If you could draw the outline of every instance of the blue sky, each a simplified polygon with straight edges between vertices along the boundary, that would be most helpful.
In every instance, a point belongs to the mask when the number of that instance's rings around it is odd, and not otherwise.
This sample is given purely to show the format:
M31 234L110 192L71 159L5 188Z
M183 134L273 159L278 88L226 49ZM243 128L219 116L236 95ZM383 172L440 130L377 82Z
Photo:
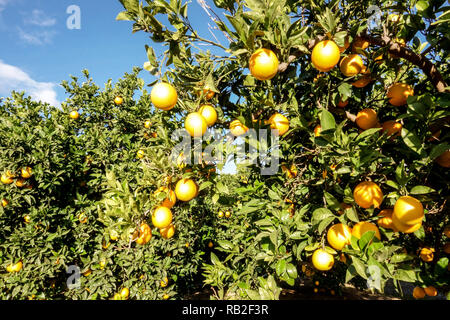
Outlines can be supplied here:
M159 44L155 46L144 32L131 33L132 22L115 20L117 14L124 9L118 0L0 0L0 42L2 46L0 53L0 97L9 96L11 90L25 91L36 99L46 101L52 104L57 104L66 98L64 91L59 85L62 80L69 80L69 75L81 76L81 70L88 69L95 82L101 86L110 78L115 81L126 72L130 72L134 66L142 66L147 59L144 44L154 46L157 53L162 53L165 49ZM189 19L202 36L212 39L212 35L204 25L210 22L207 15L195 0L189 6ZM79 6L81 14L81 29L67 29L67 21L70 16L66 11L70 5ZM153 77L144 70L140 76L147 82L153 81ZM218 33L217 38L224 40Z

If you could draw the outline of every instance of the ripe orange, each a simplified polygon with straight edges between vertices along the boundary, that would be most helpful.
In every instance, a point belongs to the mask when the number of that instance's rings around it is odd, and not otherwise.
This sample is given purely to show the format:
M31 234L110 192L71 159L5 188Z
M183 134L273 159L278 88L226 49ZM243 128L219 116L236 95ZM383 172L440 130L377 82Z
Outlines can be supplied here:
M145 154L146 153L142 150L138 150L137 154L137 158L141 159L144 158Z
M261 80L268 80L273 78L277 74L278 70L279 62L277 57L274 52L269 49L261 48L254 52L250 58L249 63L250 72L256 79Z
M238 120L235 120L230 123L230 132L235 136L239 136L247 132L248 131L248 127L243 124Z
M401 106L406 104L408 96L412 96L414 95L414 91L412 87L407 84L401 83L395 83L389 87L387 92L387 96L389 99L389 103L395 106Z
M333 267L334 263L334 259L333 255L329 254L329 253L322 249L318 249L316 250L315 250L312 256L312 261L313 265L317 270L324 271L330 270Z
M192 113L191 113L186 117L184 125L185 125L185 128L192 137L199 137L203 136L207 129L207 122L205 118L198 112L194 112Z
M4 184L12 184L14 181L11 176L10 176L6 174L2 174L1 178L1 182Z
M313 66L318 70L324 72L328 72L338 64L340 57L340 51L338 46L333 41L329 40L324 40L316 44L312 50L311 59Z
M9 203L6 199L2 199L1 201L1 205L2 207L6 207Z
M206 122L208 127L213 126L217 120L217 113L213 106L206 104L205 104L201 106L198 112L205 118Z
M345 108L348 104L348 100L342 101L341 99L337 105L338 107Z
M338 213L340 215L344 214L344 211L348 209L352 208L352 206L348 204L344 203L340 203L340 208L343 210L339 210Z
M321 132L321 126L320 124L318 125L314 128L314 136L316 137L320 136Z
M215 92L210 90L209 88L204 88L203 91L203 97L207 100L209 100L213 98L215 94ZM201 92L200 90L196 92L198 96L200 96L202 92L202 90Z
M21 177L25 179L27 179L31 177L32 175L32 168L30 167L25 167L21 169Z
M362 221L364 222L360 222L355 225L354 226L352 230L352 235L359 239L367 232L370 231L374 231L375 235L374 236L380 240L381 240L381 236L378 227L374 224L370 222L366 221Z
M400 134L402 128L402 124L393 120L387 120L389 121L385 121L382 125L382 131L387 133L388 136L394 135L395 136L401 135Z
M425 296L425 290L423 288L419 287L415 287L413 290L413 297L416 299L423 299Z
M352 85L358 88L362 88L366 86L373 80L371 76L370 70L365 66L363 66L361 72L359 73L363 74L363 76L359 78L359 79L352 83Z
M77 120L79 117L79 113L76 111L71 111L69 115L71 119Z
M289 120L283 115L279 113L276 113L269 118L268 123L270 123L271 129L278 130L279 137L285 134L289 129Z
M422 225L422 223L421 222L414 225L409 225L405 224L398 220L397 216L393 214L392 216L392 220L393 224L398 231L405 233L412 233L418 230Z
M6 267L7 272L11 272L10 273L14 272L18 272L22 269L23 265L22 261L20 261L15 264L11 264Z
M401 196L396 202L394 206L393 216L400 222L405 225L412 226L421 223L424 217L424 210L422 205L420 201L410 196Z
M339 65L341 71L345 76L349 77L354 76L360 73L363 69L364 64L362 59L360 55L356 54L350 54L342 59Z
M424 288L425 293L429 296L433 296L431 297L437 296L437 292L438 293L436 288L432 286L427 286L429 287Z
M213 243L211 240L208 244L208 247L211 248L215 245Z
M450 238L450 225L447 225L444 229L444 235L448 238Z
M20 178L18 179L17 179L15 183L17 187L19 187L20 188L25 186L25 181L26 183L25 179L21 178Z
M346 225L340 223L334 225L328 230L327 235L327 240L331 247L337 250L342 250L346 245L350 244L351 236L351 229Z
M166 198L164 200L161 205L166 207L170 209L175 205L177 199L174 191L169 189L169 188L163 186L154 192L154 196L156 197L162 192L164 192L168 194Z
M378 125L378 121L377 114L374 109L367 108L365 109L364 109L359 112L358 113L356 117L356 123L360 128L364 130L376 127Z
M434 248L426 247L425 247L421 249L419 254L421 259L425 262L429 262L433 261L434 257L434 252L435 252Z
M152 123L150 120L146 120L144 123L144 127L148 129L151 127Z
M170 110L176 105L178 96L176 90L172 85L168 83L160 82L153 87L151 93L151 100L155 107L166 111Z
M231 216L231 212L230 211L226 211L225 213L225 217L228 218L232 217Z
M352 44L352 52L356 52L357 48L358 49L364 50L368 48L370 43L367 41L361 38L356 37Z
M448 242L444 244L443 250L445 253L450 254L450 242Z
M392 219L393 209L384 209L380 211L378 215L380 217L377 222L378 225L386 229L391 229L395 232L399 231L397 229L393 223Z
M116 98L115 96L114 103L117 105L121 105L123 102L123 98L119 96L117 96Z
M168 279L166 276L164 279L160 281L160 286L164 288L165 287L168 285Z
M444 152L439 156L435 159L435 162L442 167L446 168L450 168L450 150L447 150Z
M129 289L125 287L125 288L122 289L120 293L120 297L124 300L127 300L129 296Z
M117 231L115 230L111 230L110 233L110 239L115 241L116 240L118 239L119 235Z
M358 184L355 188L353 194L355 202L360 206L365 209L369 208L373 205L375 208L379 208L383 199L383 193L380 187L375 183L370 181L366 181Z
M167 300L171 297L167 294L164 294L163 297L164 300Z
M177 199L181 200L182 201L189 201L195 197L197 196L198 191L198 187L196 183L193 180L189 179L182 179L178 181L176 185L175 192Z
M24 222L26 223L30 223L31 221L31 217L29 215L25 215L24 218Z
M160 229L160 233L163 238L168 239L172 238L175 232L175 228L173 224L171 224L167 227L162 229Z
M152 222L154 226L160 229L166 228L168 226L172 223L172 213L170 209L166 207L162 206L159 206L153 211L152 216Z
M225 217L224 216L224 212L223 211L219 211L218 213L218 217L221 218Z
M152 236L152 232L150 227L147 223L143 223L140 225L138 239L137 237L136 243L140 245L143 245L147 243L151 240Z

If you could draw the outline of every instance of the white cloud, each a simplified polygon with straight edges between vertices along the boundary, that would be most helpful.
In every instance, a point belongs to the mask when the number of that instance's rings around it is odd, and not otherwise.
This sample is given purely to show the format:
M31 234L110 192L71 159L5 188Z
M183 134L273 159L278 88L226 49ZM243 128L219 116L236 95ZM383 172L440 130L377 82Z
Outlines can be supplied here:
M39 31L27 32L22 29L23 28L18 27L18 30L20 39L21 39L27 43L37 45L42 45L51 43L53 38L56 33L55 31L43 31L37 32Z
M6 64L0 59L0 95L5 96L10 96L11 91L15 90L19 92L24 91L35 100L38 101L47 102L53 106L58 107L60 103L57 99L57 94L55 90L56 84L49 82L39 82L33 79L25 72L18 67Z
M24 19L24 23L38 26L43 27L47 27L54 26L56 23L56 19L50 17L46 15L44 11L36 9L34 9L31 14L32 15L26 15L28 16ZM1 4L1 0L0 0L0 6Z

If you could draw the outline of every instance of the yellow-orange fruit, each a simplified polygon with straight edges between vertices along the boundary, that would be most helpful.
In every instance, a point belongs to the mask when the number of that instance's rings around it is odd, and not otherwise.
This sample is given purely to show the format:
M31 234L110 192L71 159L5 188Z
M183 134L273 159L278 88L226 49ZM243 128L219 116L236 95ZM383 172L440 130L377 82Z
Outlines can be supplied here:
M276 113L269 118L268 123L270 124L271 128L271 129L278 130L279 137L285 134L289 129L289 120L283 115L279 113Z
M330 270L333 267L334 263L334 259L333 255L330 254L324 250L320 249L316 249L318 250L315 250L312 256L312 262L314 266L317 270L324 271Z
M160 82L153 87L151 93L151 100L155 107L163 110L167 111L171 109L176 105L178 96L175 88L171 84L163 82Z
M432 248L426 247L421 249L419 255L421 259L425 262L429 262L433 261L434 257L434 252L436 251Z
M317 125L314 129L314 136L316 137L320 136L321 130L321 125Z
M341 99L337 105L338 107L343 108L347 106L348 104L348 100L342 101Z
M249 63L250 72L256 79L261 80L268 80L273 78L277 74L278 70L279 62L277 57L274 52L269 49L261 48L254 52L250 58Z
M435 159L435 162L442 167L446 168L450 168L450 150L447 150Z
M213 106L206 104L200 107L198 112L205 118L206 122L208 127L213 126L217 120L217 113Z
M413 290L413 297L416 299L422 299L424 298L426 293L425 292L423 288L419 287L415 287Z
M196 183L193 180L189 179L182 179L178 181L176 185L175 192L177 199L181 200L182 201L189 201L197 196L198 192L198 187Z
M425 293L429 296L433 296L431 297L437 296L437 292L438 293L436 288L432 286L427 286L429 287L424 288Z
M143 245L147 243L151 240L152 236L152 232L150 227L148 224L144 223L143 223L140 225L138 238L137 237L136 243L140 245Z
M199 137L203 136L207 129L207 122L205 118L198 112L193 112L188 115L185 120L185 128L192 137Z
M247 132L248 131L248 127L243 124L238 120L235 120L230 123L230 132L235 136L239 136Z
M175 232L175 228L173 224L171 224L167 227L162 229L160 229L160 233L163 238L168 239L172 238Z
M370 43L362 38L356 37L352 44L352 52L356 52L357 48L358 49L364 50L368 48Z
M382 131L386 132L388 136L394 135L396 136L400 135L402 127L402 124L393 120L387 120L389 121L385 121L382 125Z
M365 109L364 109L359 112L358 113L356 117L356 123L358 127L364 130L376 127L378 125L378 121L377 114L374 109L367 108Z
M331 247L337 250L342 250L346 245L350 244L352 230L346 225L340 223L334 225L328 230L327 235L327 240Z
M330 40L323 40L316 44L312 50L311 59L313 66L318 70L324 72L330 71L332 68L338 64L340 56L340 52L339 48L336 43Z
M393 209L382 209L378 215L380 217L377 221L377 224L381 227L385 228L386 229L391 229L395 232L397 232L398 231L394 224L392 220Z
M166 207L170 209L171 208L175 205L177 199L176 196L175 192L166 187L161 187L156 191L154 192L154 196L156 197L162 192L164 192L168 194L166 198L163 201L161 205Z
M414 95L414 91L412 87L407 84L401 83L395 83L389 87L387 92L387 96L389 99L389 103L395 106L401 106L406 104L408 96L412 96Z
M424 211L423 206L420 201L410 196L401 196L396 202L394 206L393 216L401 223L410 226L415 225L422 222L424 215Z
M381 204L383 199L383 193L380 187L375 183L370 181L366 181L358 184L355 188L353 193L354 199L357 204L363 208L367 209L373 206L378 209Z
M380 240L381 240L381 236L378 227L374 224L370 222L365 221L361 222L360 222L353 226L352 233L352 235L359 239L367 232L370 231L374 231L375 235L374 236Z
M350 54L342 59L339 65L341 71L345 76L349 77L354 76L360 73L363 69L364 64L362 59L360 55L356 54Z
M170 209L166 207L162 206L158 206L154 211L152 214L152 222L154 226L160 229L169 226L172 222L172 213Z

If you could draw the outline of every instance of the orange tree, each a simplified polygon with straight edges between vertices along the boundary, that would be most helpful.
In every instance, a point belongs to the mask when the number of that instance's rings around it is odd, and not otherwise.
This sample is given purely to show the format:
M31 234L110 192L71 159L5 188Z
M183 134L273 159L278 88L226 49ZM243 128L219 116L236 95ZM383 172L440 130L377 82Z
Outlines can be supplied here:
M86 71L82 85L76 78L63 83L69 97L58 109L34 102L18 93L0 103L0 119L2 183L0 189L1 265L0 294L3 299L39 298L102 299L158 299L181 298L204 285L212 288L216 299L278 299L282 287L295 287L308 276L330 290L339 291L344 282L382 292L389 281L402 296L401 280L416 285L414 298L448 292L449 183L448 83L448 12L441 1L330 1L215 1L215 9L200 1L222 34L227 45L200 36L189 22L188 2L120 0L125 9L116 19L134 21L133 30L148 32L155 45L164 44L168 48L159 58L152 47L146 46L148 61L143 67L157 77L148 93L137 69L103 90L94 84ZM217 175L215 170L224 166L205 159L186 164L182 160L190 154L175 153L175 162L168 159L178 141L170 138L175 130L186 128L191 136L202 136L209 125L224 135L229 128L233 136L241 135L242 145L220 144L217 150L226 159L240 147L268 150L267 143L250 129L279 129L278 172L262 176L260 168L268 163L256 153L247 152L245 161L240 161L235 175ZM67 268L75 265L80 273L80 285L69 289ZM214 142L205 138L201 145L205 151ZM200 50L200 43L216 48L211 52ZM204 104L213 105L216 114Z

